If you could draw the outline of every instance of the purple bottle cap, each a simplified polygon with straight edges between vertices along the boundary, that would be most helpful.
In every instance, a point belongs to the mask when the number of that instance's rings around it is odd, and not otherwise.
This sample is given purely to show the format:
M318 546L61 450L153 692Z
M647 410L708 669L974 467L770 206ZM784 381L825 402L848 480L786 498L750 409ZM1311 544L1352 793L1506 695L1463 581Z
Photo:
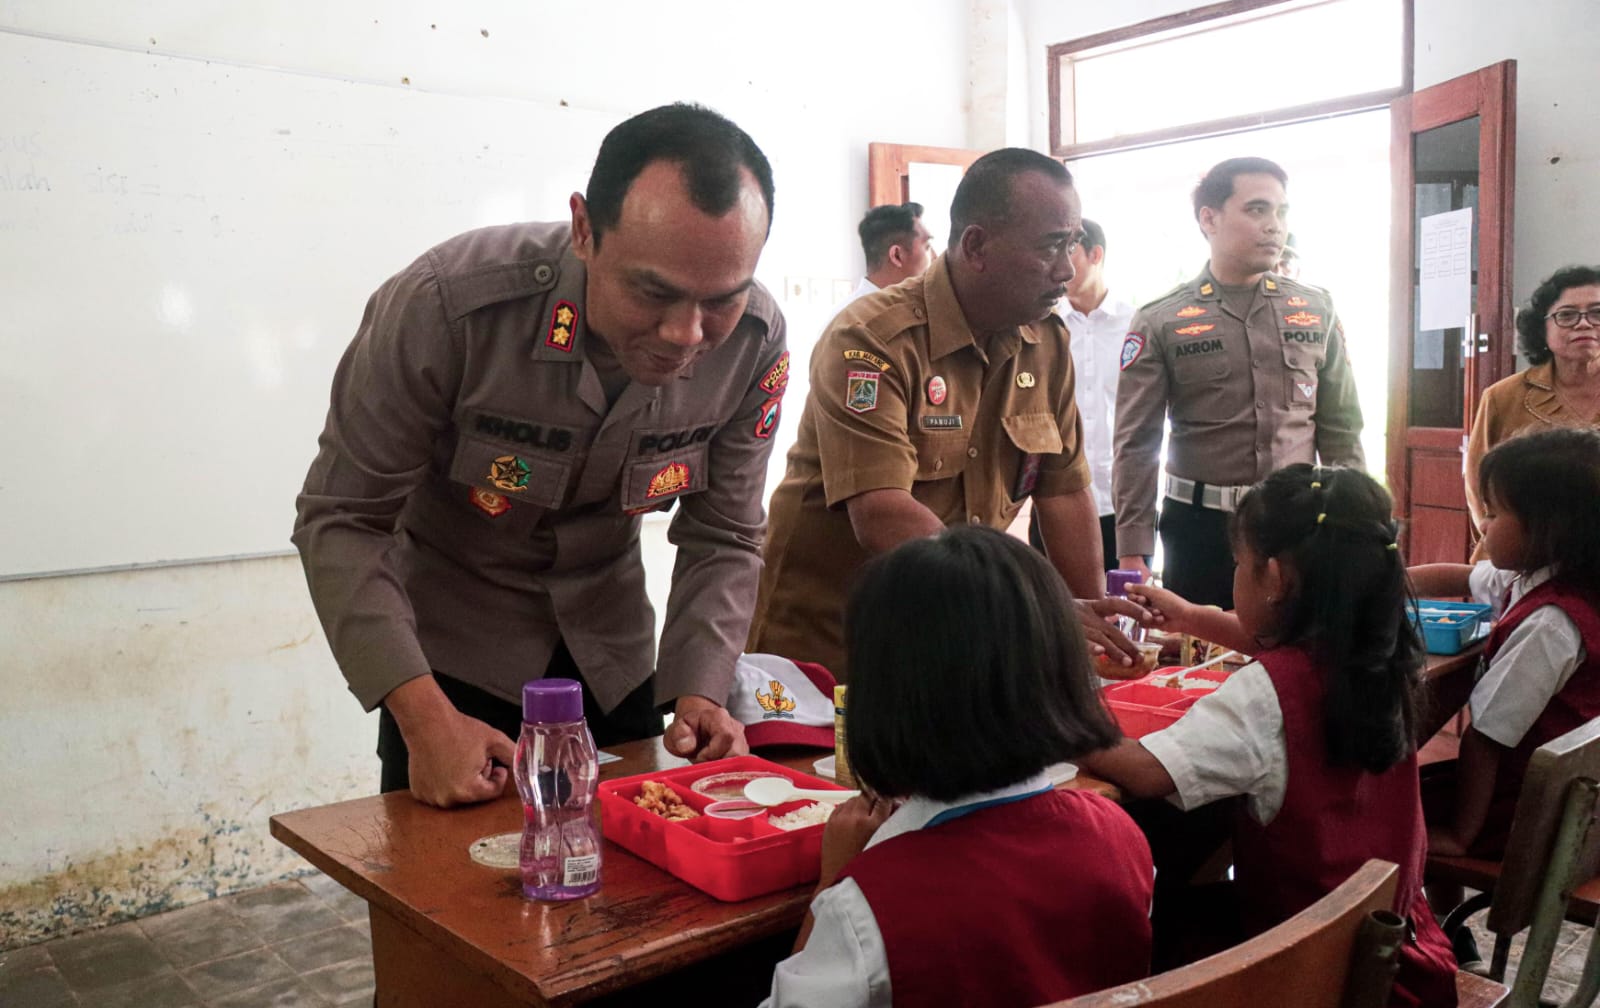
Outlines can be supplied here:
M523 721L529 723L556 723L575 722L583 719L582 687L576 680L561 678L550 678L528 681L523 688Z
M1127 569L1117 569L1106 572L1107 588L1107 597L1126 597L1126 590L1129 585L1142 583L1142 576L1139 571Z

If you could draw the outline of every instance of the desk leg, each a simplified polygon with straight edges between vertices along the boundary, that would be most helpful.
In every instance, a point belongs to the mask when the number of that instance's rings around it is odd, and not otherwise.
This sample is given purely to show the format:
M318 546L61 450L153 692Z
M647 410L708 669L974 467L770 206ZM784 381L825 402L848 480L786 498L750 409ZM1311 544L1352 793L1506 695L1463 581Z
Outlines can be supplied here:
M375 1005L379 1008L525 1008L542 1002L516 1000L504 989L478 974L402 924L391 914L374 906L369 906L376 987Z

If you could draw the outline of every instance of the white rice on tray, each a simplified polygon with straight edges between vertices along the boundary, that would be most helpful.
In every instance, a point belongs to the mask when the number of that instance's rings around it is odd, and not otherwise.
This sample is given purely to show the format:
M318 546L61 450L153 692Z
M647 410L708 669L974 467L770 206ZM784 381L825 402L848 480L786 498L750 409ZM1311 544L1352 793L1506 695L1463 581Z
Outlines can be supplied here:
M767 819L771 825L783 830L793 830L813 825L825 823L836 806L832 803L814 802L781 815L772 815Z

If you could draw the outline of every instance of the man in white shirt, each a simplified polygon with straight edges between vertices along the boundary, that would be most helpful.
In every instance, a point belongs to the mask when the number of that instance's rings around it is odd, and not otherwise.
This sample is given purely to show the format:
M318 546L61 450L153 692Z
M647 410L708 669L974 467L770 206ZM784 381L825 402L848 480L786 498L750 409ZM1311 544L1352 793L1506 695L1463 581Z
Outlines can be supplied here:
M872 207L857 226L868 271L851 295L850 301L924 272L934 258L930 243L932 236L920 219L924 208L919 203L909 202L903 204Z
M1113 434L1121 351L1135 307L1123 299L1110 295L1104 276L1106 238L1102 226L1086 218L1082 221L1083 239L1069 254L1076 273L1068 284L1066 301L1056 308L1067 324L1076 379L1075 398L1082 422L1084 451L1091 468L1093 494L1101 525L1105 570L1118 568L1115 538L1115 519L1112 495ZM1030 522L1030 541L1038 548L1042 548L1036 519Z

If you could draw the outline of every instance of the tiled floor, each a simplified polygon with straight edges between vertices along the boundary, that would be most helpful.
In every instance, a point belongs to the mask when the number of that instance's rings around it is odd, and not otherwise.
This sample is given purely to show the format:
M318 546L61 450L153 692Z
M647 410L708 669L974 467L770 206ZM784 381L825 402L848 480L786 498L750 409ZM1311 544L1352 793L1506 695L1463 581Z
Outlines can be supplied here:
M1569 922L1563 924L1562 931L1541 998L1551 1004L1563 1004L1575 991L1576 984L1580 977L1593 933L1590 929ZM1493 935L1482 927L1485 912L1474 916L1469 922L1477 938L1480 951L1486 964L1490 961L1494 943ZM1505 984L1511 986L1526 938L1525 931L1513 939Z
M64 1005L115 1008L324 1008L335 1005L372 1005L374 985L366 904L320 873L111 927L0 953L0 1005L4 1008L57 1008Z
M319 872L297 881L285 882L109 928L0 953L0 1008L61 1008L68 1005L113 1008L317 1008L373 1003L373 972L365 903ZM1592 932L1566 923L1543 995L1555 1004L1570 996L1580 975ZM1482 929L1483 913L1471 920L1486 961L1493 947L1493 936ZM1508 983L1514 975L1525 935L1513 942Z

